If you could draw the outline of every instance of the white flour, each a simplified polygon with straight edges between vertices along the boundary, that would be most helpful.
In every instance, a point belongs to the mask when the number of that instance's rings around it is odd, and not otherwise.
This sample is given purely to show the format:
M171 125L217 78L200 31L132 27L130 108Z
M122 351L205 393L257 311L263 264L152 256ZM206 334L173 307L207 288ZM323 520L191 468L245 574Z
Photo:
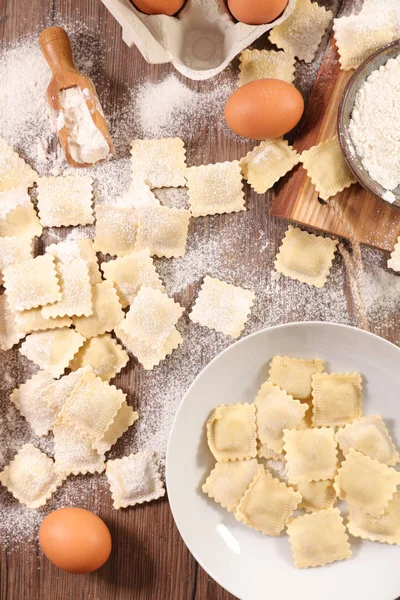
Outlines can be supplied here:
M395 59L391 59L383 66L371 73L366 81L357 93L349 128L350 134L356 150L370 176L379 183L387 190L392 190L400 184L400 120L398 114L400 103L400 55ZM388 193L387 198L392 198Z
M106 158L109 153L109 146L104 136L96 126L92 118L86 103L87 96L89 93L87 89L81 90L78 86L61 91L60 98L62 109L59 114L57 120L57 128L61 129L65 126L67 130L70 153L75 162L82 164L90 164Z

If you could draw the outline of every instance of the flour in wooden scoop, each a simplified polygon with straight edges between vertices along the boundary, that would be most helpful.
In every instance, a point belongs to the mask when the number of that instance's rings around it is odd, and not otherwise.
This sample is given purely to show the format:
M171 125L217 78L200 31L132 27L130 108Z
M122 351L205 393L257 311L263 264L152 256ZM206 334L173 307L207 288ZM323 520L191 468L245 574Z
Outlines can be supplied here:
M371 73L357 93L349 128L350 134L357 154L361 157L363 165L371 177L386 189L386 198L394 200L396 196L389 191L400 185L400 121L399 117L400 97L400 54L397 58L389 59L387 63Z

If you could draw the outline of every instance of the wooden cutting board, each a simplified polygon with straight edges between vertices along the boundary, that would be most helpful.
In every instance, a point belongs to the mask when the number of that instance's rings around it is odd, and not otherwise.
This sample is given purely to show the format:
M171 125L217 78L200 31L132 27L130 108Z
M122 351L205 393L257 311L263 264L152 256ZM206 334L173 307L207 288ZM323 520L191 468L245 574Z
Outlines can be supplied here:
M302 127L294 143L294 147L299 153L337 134L337 116L340 99L346 84L352 72L341 71L336 47L331 37L309 100ZM392 207L370 195L358 183L336 195L335 200L344 218L354 235L360 242L386 250L392 250L400 233L400 209ZM342 237L349 237L349 230L336 215L332 207L320 203L317 193L303 167L300 165L283 179L272 204L271 214Z

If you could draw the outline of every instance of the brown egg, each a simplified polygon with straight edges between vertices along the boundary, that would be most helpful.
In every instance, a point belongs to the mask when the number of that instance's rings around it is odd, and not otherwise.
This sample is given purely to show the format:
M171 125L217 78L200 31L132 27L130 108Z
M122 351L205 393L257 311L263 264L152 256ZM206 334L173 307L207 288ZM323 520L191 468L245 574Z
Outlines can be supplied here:
M245 84L234 92L227 101L224 113L227 124L235 133L243 137L261 140L279 137L285 134L295 127L300 120L304 110L304 101L299 91L292 85L284 81L275 79L262 79Z
M288 4L288 0L227 0L229 10L238 21L251 25L258 25L270 23L280 16Z
M105 523L97 516L89 511L79 508L62 508L52 512L43 520L39 532L39 541L45 555L54 565L67 572L77 574L89 573L98 569L106 562L110 555L112 544L110 532Z
M171 16L175 14L182 8L186 1L187 0L131 0L135 7L142 12L149 15L154 15L163 14Z

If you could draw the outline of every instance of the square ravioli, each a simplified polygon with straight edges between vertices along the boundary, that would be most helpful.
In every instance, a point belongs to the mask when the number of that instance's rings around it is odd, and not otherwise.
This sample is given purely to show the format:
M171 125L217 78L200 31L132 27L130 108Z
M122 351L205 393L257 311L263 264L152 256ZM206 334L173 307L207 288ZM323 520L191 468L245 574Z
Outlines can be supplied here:
M93 240L84 238L85 239L69 240L64 240L56 244L52 244L46 248L46 253L50 254L59 261L65 263L78 259L83 259L87 264L89 271L90 284L94 285L102 281L96 254L94 247Z
M145 370L151 370L168 356L182 344L182 336L175 326L172 328L171 332L164 343L160 346L156 348L140 340L130 332L125 330L129 328L129 326L125 329L124 329L121 325L114 330L117 336L132 355L136 357Z
M273 187L276 182L293 168L299 161L299 156L295 150L290 146L286 140L280 139L269 140L263 141L260 145L256 147L240 160L242 174L249 184L257 193L262 194Z
M167 340L177 322L184 312L184 308L167 295L159 290L143 286L139 291L124 320L120 328L128 335L132 335L145 344L154 348L160 348Z
M63 406L59 416L61 421L66 425L70 424L80 431L94 442L102 439L105 434L110 428L121 406L126 399L126 395L120 390L106 382L95 376L91 369L86 367L77 384Z
M296 430L284 430L284 450L286 454L288 476L290 484L296 484L304 482L333 479L337 471L338 466L337 449L333 428L314 428L316 429Z
M20 448L12 461L0 474L0 482L21 503L32 509L38 508L44 505L61 484L62 480L56 471L54 461L36 447L31 444L26 444Z
M204 165L188 168L186 173L190 210L194 217L210 215L238 212L246 210L241 171L240 165L238 161L228 162Z
M19 342L23 335L17 328L15 323L14 314L10 307L6 294L5 293L0 296L0 349L5 351L10 349Z
M45 436L53 427L56 422L62 407L65 403L82 376L83 372L81 370L63 377L57 380L53 378L51 374L46 371L40 371L34 375L23 384L13 390L10 396L10 400L21 414L27 421L37 436Z
M291 15L280 24L272 29L269 36L269 40L278 47L308 63L312 62L314 58L323 36L333 17L332 12L309 0L297 0L295 7Z
M345 71L358 68L368 57L381 48L398 38L395 19L391 20L383 14L376 12L373 20L369 15L362 12L361 14L345 16L334 20L333 26L336 43L338 49L341 68Z
M136 208L141 208L145 206L160 206L160 202L147 184L141 179L134 179L128 191L121 196L118 201L118 204L122 206L130 206Z
M7 191L17 187L32 187L33 183L37 181L37 174L7 143L4 139L0 138L0 192Z
M214 468L209 475L206 481L202 487L202 491L217 503L230 512L235 510L240 500L258 472L259 465L256 459L222 463L217 462Z
M30 239L42 235L42 227L26 188L22 187L3 192L0 192L0 236L3 237L9 236L26 237Z
M277 272L293 279L321 289L325 285L331 268L338 242L328 237L324 237L315 235L291 226L289 226L275 260L275 268Z
M50 329L60 329L66 327L70 327L72 324L70 317L45 318L42 314L42 307L37 307L29 310L15 312L14 314L15 324L18 331L25 335L33 332L42 330L43 331Z
M356 180L346 163L336 134L334 137L323 142L302 153L300 159L320 198L326 201L340 192L354 184Z
M327 509L332 507L336 500L336 493L333 484L333 480L325 480L321 481L301 482L296 485L296 490L299 491L302 496L302 500L299 506L301 508L308 512L313 512Z
M399 237L397 242L394 247L393 251L391 253L390 258L387 263L387 267L391 269L396 272L400 272L400 237Z
M360 373L334 374L315 374L312 378L313 427L327 426L330 427L342 426L350 423L361 416L362 412L361 408L362 398L362 382Z
M246 49L241 52L240 60L239 87L251 81L267 78L280 79L292 84L295 77L295 58L292 54L280 51L270 50L252 50Z
M37 436L46 436L52 427L57 417L59 411L50 404L48 392L55 381L51 374L46 371L40 371L35 374L23 384L13 390L10 396L10 400L21 414L28 422Z
M117 441L139 417L138 413L131 408L125 400L121 405L111 425L101 438L92 442L91 446L100 454L107 453Z
M259 531L265 535L274 536L278 536L301 501L301 494L271 475L263 466L259 466L258 472L236 508L235 515L237 520Z
M364 512L359 508L353 505L349 505L349 511L347 523L347 529L351 535L364 539L384 543L400 545L400 492L396 492L390 501L384 513L379 517L373 517Z
M250 459L257 457L256 427L255 406L248 404L236 404L234 405L221 405L215 409L206 424L208 445L213 455L218 462L223 462Z
M307 401L311 400L312 388L312 376L317 373L322 373L324 369L324 361L317 359L300 359L288 357L276 356L271 359L269 374L269 382L278 386L296 399Z
M27 336L20 349L21 354L36 364L42 369L47 371L57 378L62 375L72 359L84 342L84 337L71 328L63 328L44 331L34 332Z
M67 175L58 177L40 177L38 180L38 194L37 198L39 215L41 224L45 227L56 227L67 226L88 225L94 223L94 218L92 206L93 202L92 190L93 180L90 176Z
M161 291L165 290L163 284L156 270L153 260L147 250L138 250L122 257L117 258L108 262L103 262L101 267L105 278L113 284L118 294L121 305L125 308L133 303L135 297L142 286L150 287Z
M351 448L371 458L390 466L395 466L400 460L400 456L390 435L382 419L379 415L371 415L356 420L337 431L336 435L336 439L344 455L348 453Z
M133 251L136 243L137 225L137 211L134 207L110 205L96 205L96 227L94 241L94 247L95 251L114 256L123 256Z
M90 441L81 432L70 426L66 425L61 422L56 424L53 429L54 437L54 449L55 467L57 472L61 477L65 478L71 475L100 473L104 471L105 467L105 458L104 454L100 454L92 448Z
M147 450L138 453L123 457L122 459L108 460L106 467L106 475L109 483L115 509L123 508L151 501L159 498L165 495L165 491L157 465L154 452Z
M244 328L252 307L256 295L251 291L219 280L219 279L206 276L202 285L197 299L189 316L193 322L217 331L235 338L240 336Z
M278 454L281 454L283 450L283 431L286 429L306 428L305 414L308 409L307 405L296 400L278 387L266 381L261 387L254 402L256 409L257 437L263 445L264 444Z
M347 559L351 557L351 551L350 546L341 514L339 508L329 508L329 509L306 515L297 517L291 520L287 529L296 567L303 568L322 566L337 561Z
M92 287L90 281L89 271L87 262L81 258L77 258L70 261L64 262L56 259L55 265L61 294L61 299L55 303L44 306L41 310L41 314L45 319L69 316L89 316L93 313L92 304Z
M53 257L49 255L45 255L12 264L3 271L4 284L10 304L15 311L21 311L56 302L62 299Z
M190 214L188 210L181 209L164 206L155 207L144 207L138 210L139 221L136 244L136 250L142 250L147 249L148 253L152 256L171 258L184 256L186 247L189 224Z
M186 185L186 153L183 141L178 138L168 138L164 139L136 139L131 144L132 178L144 181L151 189L167 187L178 187Z
M3 284L3 271L7 267L22 261L32 258L33 252L33 247L32 240L28 238L8 237L0 237L0 285Z
M103 380L108 381L113 378L125 367L129 360L129 356L116 340L113 339L110 334L107 333L102 335L91 338L85 342L73 359L70 364L70 369L73 371L87 366L91 366L94 374Z
M355 506L373 517L380 517L387 508L389 502L392 498L400 482L400 474L394 469L356 451L352 449L350 449L339 469L334 481L334 486L337 494L340 499L345 500L351 505Z
M123 320L124 314L115 289L111 282L107 281L104 281L92 287L92 314L89 316L73 317L73 323L77 331L86 338L90 338L110 332L120 324Z

